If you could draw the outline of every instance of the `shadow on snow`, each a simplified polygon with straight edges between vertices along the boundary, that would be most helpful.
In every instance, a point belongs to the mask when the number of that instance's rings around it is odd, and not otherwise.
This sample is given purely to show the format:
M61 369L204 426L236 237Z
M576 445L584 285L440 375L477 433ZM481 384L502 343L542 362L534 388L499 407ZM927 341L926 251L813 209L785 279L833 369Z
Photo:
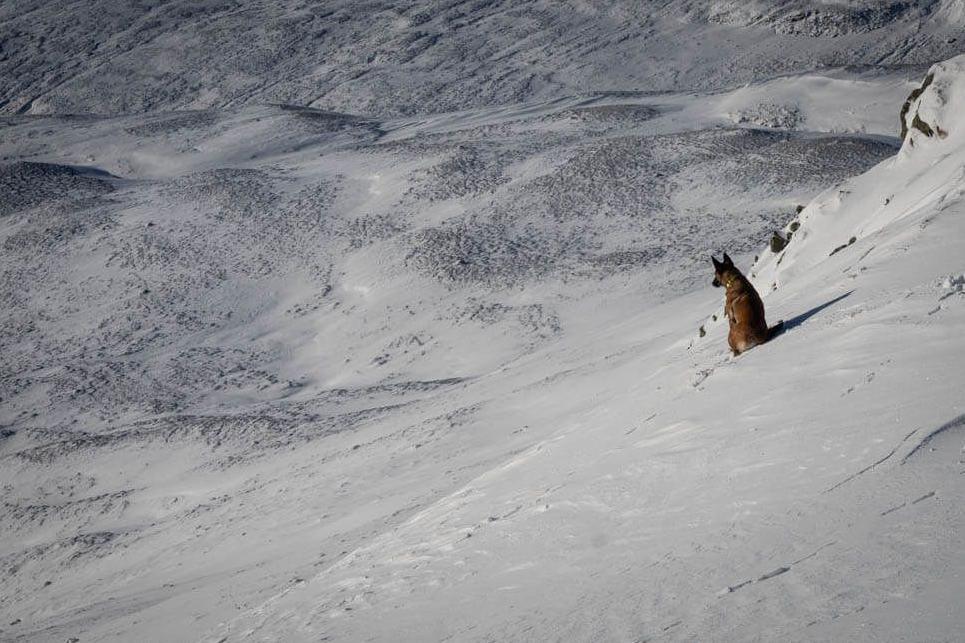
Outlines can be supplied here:
M803 324L806 320L827 308L851 295L855 291L851 290L807 311L785 321L783 328L785 332Z

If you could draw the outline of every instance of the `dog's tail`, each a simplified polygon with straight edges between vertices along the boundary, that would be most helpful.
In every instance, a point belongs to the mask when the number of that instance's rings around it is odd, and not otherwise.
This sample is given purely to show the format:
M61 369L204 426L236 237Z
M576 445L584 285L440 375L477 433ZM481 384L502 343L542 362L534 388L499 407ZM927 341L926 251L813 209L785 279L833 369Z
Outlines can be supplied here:
M780 320L774 325L769 328L767 332L767 340L769 341L775 337L783 332L785 324L784 320Z

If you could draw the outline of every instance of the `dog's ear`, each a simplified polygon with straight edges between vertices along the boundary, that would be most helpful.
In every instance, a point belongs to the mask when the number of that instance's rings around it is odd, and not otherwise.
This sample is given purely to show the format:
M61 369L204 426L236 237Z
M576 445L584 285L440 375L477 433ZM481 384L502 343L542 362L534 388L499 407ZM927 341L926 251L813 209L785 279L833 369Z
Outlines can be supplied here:
M715 270L716 271L720 271L723 266L724 265L719 262L718 262L716 258L712 255L711 257Z
M725 267L733 267L734 265L731 259L727 254L726 251L723 256L723 264L721 264Z

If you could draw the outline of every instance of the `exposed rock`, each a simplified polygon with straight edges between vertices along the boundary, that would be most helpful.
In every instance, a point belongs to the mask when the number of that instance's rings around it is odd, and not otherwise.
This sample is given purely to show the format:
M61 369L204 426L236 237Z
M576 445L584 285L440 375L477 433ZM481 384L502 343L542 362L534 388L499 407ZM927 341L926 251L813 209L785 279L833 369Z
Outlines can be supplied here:
M934 80L934 74L930 73L925 78L921 86L912 91L908 98L902 106L900 113L901 132L900 137L903 141L905 139L908 131L908 125L906 119L907 114L910 109L913 102L917 100L927 88L931 85ZM917 113L915 118L918 118Z
M779 232L774 232L770 240L770 248L772 252L777 253L782 251L786 247L788 240L781 236Z

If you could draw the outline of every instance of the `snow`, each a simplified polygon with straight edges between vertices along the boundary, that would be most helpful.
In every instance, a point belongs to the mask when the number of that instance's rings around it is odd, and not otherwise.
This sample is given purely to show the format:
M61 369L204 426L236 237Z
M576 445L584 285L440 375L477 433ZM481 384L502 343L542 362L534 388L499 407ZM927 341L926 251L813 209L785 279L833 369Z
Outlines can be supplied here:
M802 0L733 0L713 2L689 0L632 0L585 1L500 0L470 3L441 0L331 0L322 4L288 0L240 3L221 0L170 0L161 5L100 0L78 3L19 0L0 8L0 35L6 55L0 61L0 112L8 114L96 113L104 115L158 111L241 107L269 103L286 103L375 116L429 114L526 102L596 91L677 91L719 89L785 75L797 75L845 67L883 69L921 68L963 52L961 0L813 2Z
M0 485L0 638L7 640L807 640L954 640L963 625L960 604L965 567L962 382L965 375L965 145L965 56L923 69L800 70L794 53L828 54L874 40L888 46L918 20L931 37L958 2L883 11L828 4L795 21L796 3L716 3L710 16L697 2L676 29L769 44L741 87L715 86L738 79L699 59L708 50L683 47L665 62L691 90L660 92L532 89L502 102L474 76L469 97L455 81L434 109L406 116L408 93L367 102L335 82L326 107L398 103L400 116L364 117L264 101L273 91L256 74L243 97L214 82L205 96L174 92L166 98L132 80L130 101L155 111L101 116L40 115L42 105L112 106L116 97L62 85L0 123L1 244ZM763 294L769 321L785 320L785 333L736 359L730 356L709 254L729 251ZM932 137L914 127L898 142L897 110L928 73L933 79L905 114L931 125ZM451 17L451 8L419 18L390 8L379 19L401 31ZM629 5L582 4L582 14L626 20ZM787 31L823 42L773 54ZM774 229L792 233L787 249L773 254L765 245ZM653 18L654 40L671 38L669 9ZM210 26L232 26L212 2Z

